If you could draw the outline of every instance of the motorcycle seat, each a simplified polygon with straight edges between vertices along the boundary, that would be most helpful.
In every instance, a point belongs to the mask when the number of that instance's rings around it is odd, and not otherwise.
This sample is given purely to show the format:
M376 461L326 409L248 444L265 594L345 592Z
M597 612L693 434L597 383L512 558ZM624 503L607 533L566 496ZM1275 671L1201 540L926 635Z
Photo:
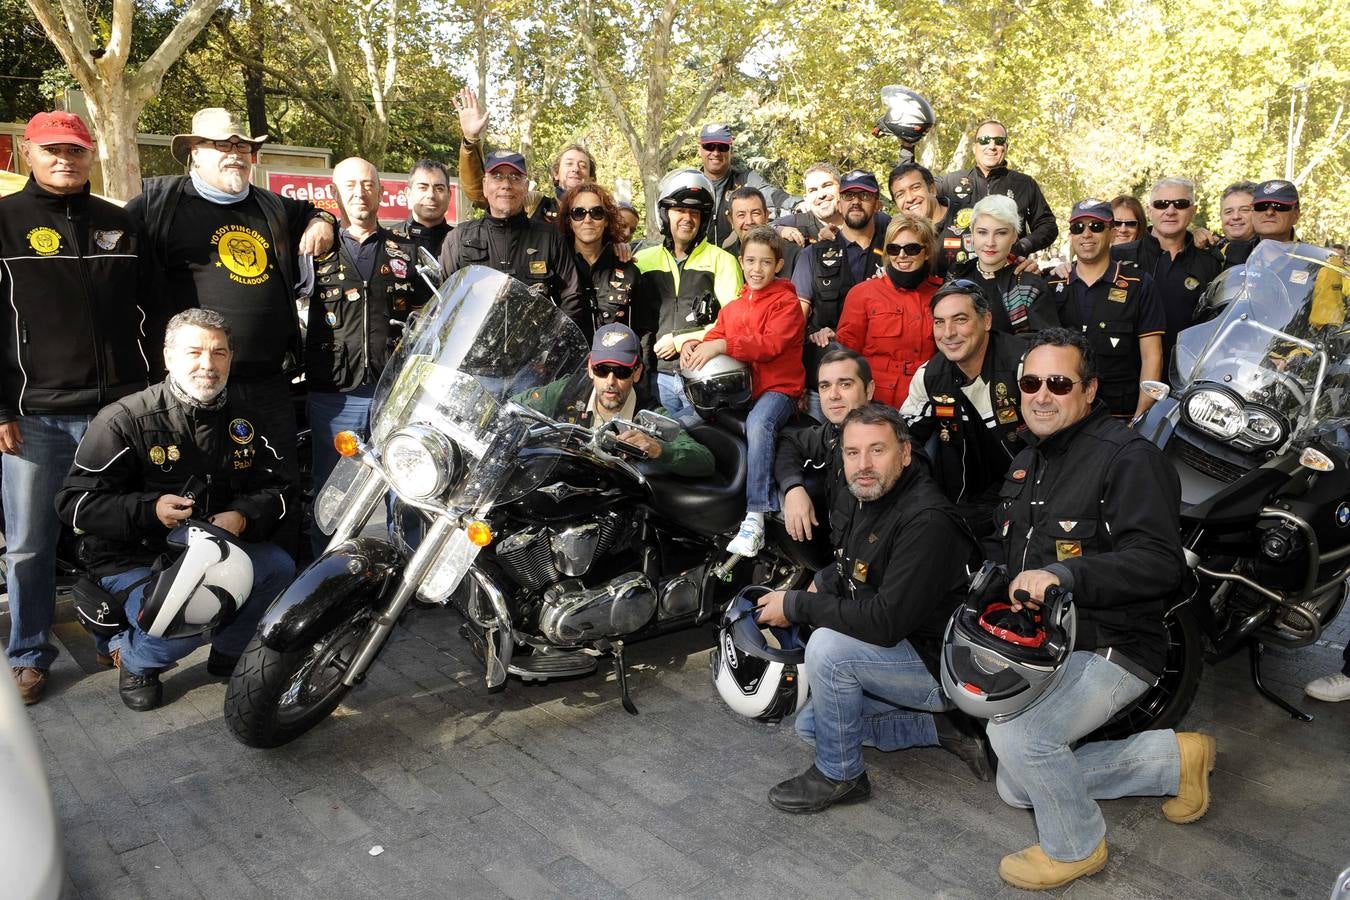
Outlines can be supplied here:
M714 426L732 435L742 442L746 442L746 422L748 411L722 409L716 412L711 420L706 420L706 423ZM809 416L797 410L789 419L780 430L779 435L795 430L813 427L819 424Z
M692 436L711 450L715 460L716 473L704 479L692 479L669 475L648 475L648 482L652 496L652 506L664 515L701 534L716 535L735 529L745 515L746 451L744 443L726 431L708 424L696 424L689 430Z

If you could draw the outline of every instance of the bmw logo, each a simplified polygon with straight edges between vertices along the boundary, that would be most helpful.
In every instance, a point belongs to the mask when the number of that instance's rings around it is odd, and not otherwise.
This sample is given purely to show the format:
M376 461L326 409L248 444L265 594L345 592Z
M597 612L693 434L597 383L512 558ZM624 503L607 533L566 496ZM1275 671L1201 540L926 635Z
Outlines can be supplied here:
M1343 527L1350 526L1350 503L1343 502L1336 508L1335 516L1338 526Z

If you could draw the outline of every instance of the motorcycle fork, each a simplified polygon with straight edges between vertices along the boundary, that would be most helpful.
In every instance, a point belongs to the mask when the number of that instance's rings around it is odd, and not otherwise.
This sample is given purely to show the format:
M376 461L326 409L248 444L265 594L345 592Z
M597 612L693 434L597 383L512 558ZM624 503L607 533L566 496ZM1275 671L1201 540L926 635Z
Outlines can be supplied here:
M365 640L343 676L343 683L349 686L357 686L387 639L452 532L457 524L449 516L438 516L434 520L416 551L405 566L396 588L385 607L376 615L371 632Z

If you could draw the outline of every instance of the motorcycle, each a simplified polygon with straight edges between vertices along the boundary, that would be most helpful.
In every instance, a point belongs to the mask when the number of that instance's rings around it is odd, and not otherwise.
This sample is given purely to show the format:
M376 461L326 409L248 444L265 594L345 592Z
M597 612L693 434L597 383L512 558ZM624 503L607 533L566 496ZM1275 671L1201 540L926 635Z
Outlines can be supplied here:
M1330 251L1308 245L1268 241L1260 243L1245 265L1223 273L1201 298L1201 312L1213 317L1179 333L1173 361L1172 385L1147 382L1143 388L1158 400L1136 426L1159 447L1178 473L1182 490L1181 528L1188 570L1187 584L1166 614L1170 641L1167 670L1159 682L1107 728L1109 737L1174 725L1188 709L1199 683L1202 657L1213 664L1246 648L1255 690L1299 720L1313 718L1272 692L1262 681L1261 662L1266 647L1300 648L1314 644L1346 603L1350 570L1350 338L1340 287L1347 269Z
M691 431L716 457L718 475L697 481L661 475L617 435L631 428L669 441L679 423L649 411L593 429L557 421L527 404L541 388L581 371L589 348L577 327L546 298L490 268L470 267L450 278L407 331L376 388L368 445L346 432L336 441L343 458L315 500L315 522L331 538L326 550L273 602L228 684L224 717L236 736L248 746L275 747L294 739L321 722L364 677L411 601L453 608L464 618L460 630L482 662L487 689L503 689L509 676L535 682L588 675L609 655L624 707L635 714L624 675L624 644L708 621L746 583L794 587L818 564L778 526L770 529L764 550L753 560L727 559L722 549L744 515L745 445L730 431L704 424ZM395 497L387 535L367 529L389 496Z

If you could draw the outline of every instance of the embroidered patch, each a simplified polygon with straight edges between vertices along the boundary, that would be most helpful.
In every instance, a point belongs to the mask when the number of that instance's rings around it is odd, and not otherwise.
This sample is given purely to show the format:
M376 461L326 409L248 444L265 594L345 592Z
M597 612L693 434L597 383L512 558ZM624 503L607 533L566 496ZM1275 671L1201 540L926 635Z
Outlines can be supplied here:
M856 560L853 567L852 575L853 579L862 582L866 582L868 573L868 564L864 561L860 560Z
M1077 541L1061 540L1063 541L1056 541L1056 549L1057 559L1061 561L1072 558L1081 557L1082 553L1081 542Z
M1108 291L1108 300L1112 302L1123 303L1127 301L1127 291L1120 288L1113 288Z
M331 327L335 327L337 322L337 318L334 312L328 312L325 317L327 324Z
M229 423L229 432L231 437L236 443L243 444L249 443L254 438L254 428L248 420L241 418L236 418Z
M1200 283L1198 279L1192 276L1193 277L1187 277L1184 281L1184 287L1188 290L1194 290L1199 287Z
M166 456L169 462L178 462L181 458L181 453L179 447L171 443L166 449Z
M95 230L93 234L96 245L101 249L110 251L114 249L121 239L125 232L122 230Z
M530 273L533 275L546 275L548 272L546 260L530 260Z
M407 277L408 269L407 264L404 260L391 258L389 263L389 267L397 278L402 279Z
M38 254L44 256L52 255L59 251L61 243L61 234L54 229L46 227L39 227L28 232L27 237L31 248Z

